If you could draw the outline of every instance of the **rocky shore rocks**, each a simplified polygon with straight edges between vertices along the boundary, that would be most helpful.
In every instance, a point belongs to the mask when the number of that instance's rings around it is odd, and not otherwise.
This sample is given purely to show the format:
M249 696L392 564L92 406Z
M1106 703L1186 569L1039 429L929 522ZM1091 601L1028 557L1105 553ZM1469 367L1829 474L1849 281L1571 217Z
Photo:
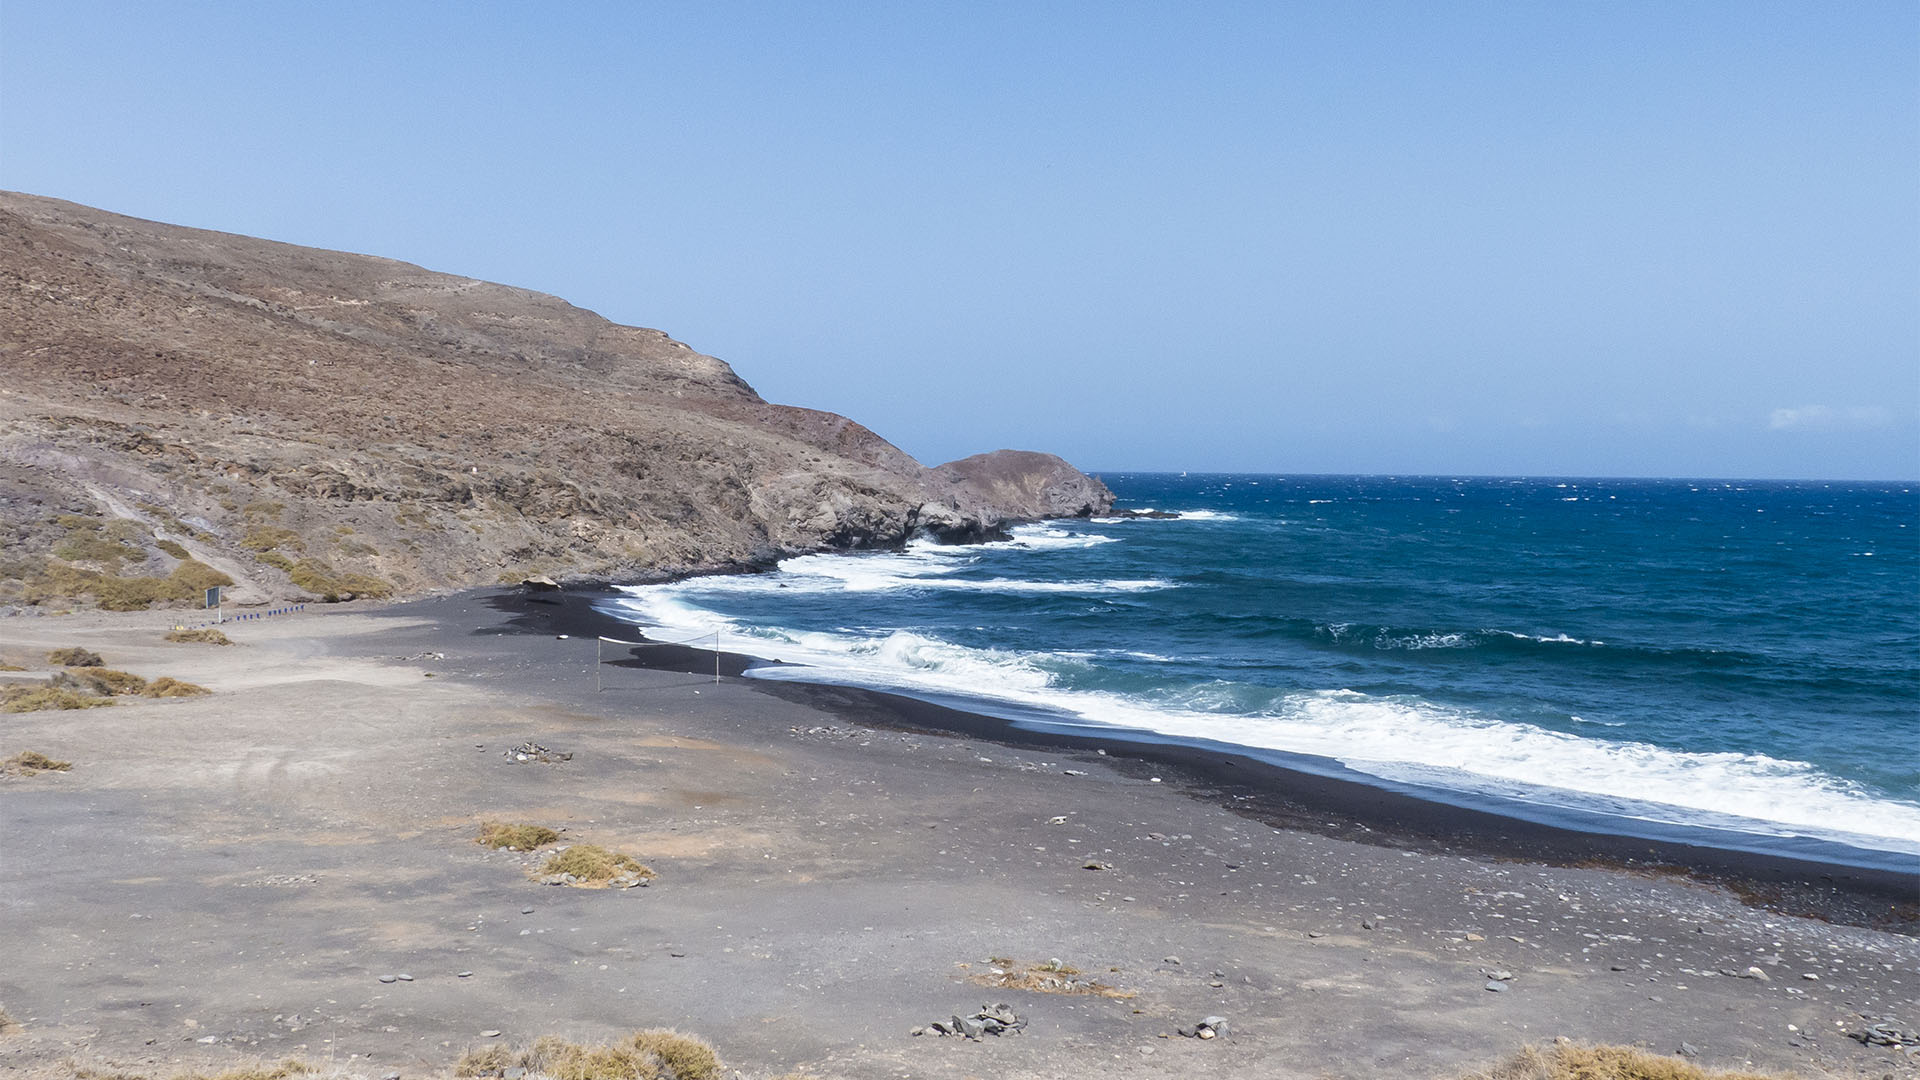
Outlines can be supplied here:
M0 192L0 607L76 603L116 608L192 603L207 585L229 583L228 602L392 596L526 579L638 579L761 565L793 552L893 547L920 533L955 542L995 538L1013 521L1107 513L1113 498L1104 485L1051 454L1003 450L928 469L869 429L840 415L764 402L728 365L656 330L619 325L553 297L382 259L165 225L35 196Z

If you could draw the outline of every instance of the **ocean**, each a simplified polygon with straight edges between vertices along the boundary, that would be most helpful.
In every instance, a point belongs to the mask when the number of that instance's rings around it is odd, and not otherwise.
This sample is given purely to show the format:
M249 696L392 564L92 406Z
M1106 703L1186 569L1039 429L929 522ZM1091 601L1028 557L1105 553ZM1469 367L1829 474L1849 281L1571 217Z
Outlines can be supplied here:
M723 648L781 662L753 668L753 677L843 683L904 692L1037 727L1130 741L1177 740L1229 745L1281 764L1566 827L1899 869L1920 868L1920 500L1911 484L1678 480L1106 474L1122 509L1171 511L1178 517L1059 521L1015 528L1011 540L965 547L915 541L902 552L796 556L773 572L627 587L605 608L663 641L721 633Z

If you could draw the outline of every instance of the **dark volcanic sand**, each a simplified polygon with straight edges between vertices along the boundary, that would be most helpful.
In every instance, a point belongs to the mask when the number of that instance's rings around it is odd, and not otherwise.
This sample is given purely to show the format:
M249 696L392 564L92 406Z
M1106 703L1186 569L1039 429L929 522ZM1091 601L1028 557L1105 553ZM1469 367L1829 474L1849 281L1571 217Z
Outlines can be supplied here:
M129 671L190 677L218 691L208 699L7 718L5 753L27 746L77 761L71 774L0 782L6 825L0 892L6 942L0 1001L26 1028L0 1041L0 1069L48 1070L67 1053L152 1068L296 1054L378 1074L439 1071L489 1029L521 1042L548 1032L589 1039L664 1024L702 1033L749 1077L796 1068L842 1077L1265 1076L1436 1076L1554 1036L1698 1049L1702 1062L1881 1077L1920 1075L1912 1058L1846 1038L1868 1015L1919 1024L1920 940L1886 930L1784 915L1676 875L1545 864L1518 856L1641 858L1637 851L1569 849L1549 834L1273 770L1247 780L1209 752L1125 750L1021 737L992 721L884 695L635 667L608 667L604 693L593 693L591 635L600 627L579 597L481 593L400 606L373 620L346 612L231 628L247 649L187 651L125 621L11 620L0 645L87 644ZM543 886L525 877L523 856L485 853L470 838L483 819L542 822L637 855L661 873L652 887L615 892ZM974 986L989 957L1065 962L1137 996L1123 1001ZM977 1043L908 1034L913 1026L1003 1000L1031 1021L1025 1034ZM1898 900L1898 882L1836 878L1788 896L1840 916L1872 916ZM559 764L517 764L500 752L527 739L574 755ZM1225 1039L1161 1038L1209 1013L1232 1020ZM1803 882L1806 868L1739 863L1717 871ZM647 650L652 659L710 669L711 652Z

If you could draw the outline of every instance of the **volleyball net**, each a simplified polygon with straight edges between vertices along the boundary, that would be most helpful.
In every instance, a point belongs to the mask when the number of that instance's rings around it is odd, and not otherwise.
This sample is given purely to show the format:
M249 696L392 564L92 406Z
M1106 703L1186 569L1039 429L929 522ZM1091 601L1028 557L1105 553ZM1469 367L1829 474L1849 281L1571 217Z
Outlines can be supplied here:
M683 641L629 641L599 635L596 641L595 687L598 694L603 689L602 672L606 661L604 655L606 645L611 644L631 649L672 647L711 650L713 661L713 682L718 685L721 675L721 632L717 630L709 635L705 634ZM704 672L688 671L693 674L703 674ZM630 659L635 654L629 652Z

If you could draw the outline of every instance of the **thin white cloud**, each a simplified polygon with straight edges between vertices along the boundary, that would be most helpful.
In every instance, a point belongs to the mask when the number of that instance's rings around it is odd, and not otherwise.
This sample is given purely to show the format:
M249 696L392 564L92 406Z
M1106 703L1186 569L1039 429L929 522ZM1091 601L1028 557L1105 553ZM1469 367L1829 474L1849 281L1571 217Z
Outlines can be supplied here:
M1880 406L1861 406L1839 409L1824 405L1815 404L1794 408L1777 408L1771 412L1768 425L1771 430L1788 431L1859 430L1886 426L1893 419L1890 410Z

